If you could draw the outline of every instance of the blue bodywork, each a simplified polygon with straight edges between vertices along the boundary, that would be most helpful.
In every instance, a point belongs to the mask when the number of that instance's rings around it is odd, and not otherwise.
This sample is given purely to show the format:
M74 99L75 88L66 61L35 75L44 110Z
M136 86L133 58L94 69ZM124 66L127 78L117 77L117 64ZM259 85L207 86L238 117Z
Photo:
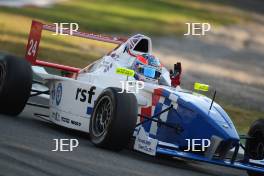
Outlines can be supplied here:
M175 106L165 114L161 114L157 119L163 119L162 116L166 114L166 124L181 127L182 131L178 132L176 130L165 125L160 125L159 124L155 135L151 133L151 126L152 120L142 124L142 126L152 139L158 139L160 145L157 146L157 153L194 160L206 162L235 168L260 172L264 172L264 165L257 165L245 160L239 162L237 161L226 160L220 156L221 159L214 157L209 157L205 156L205 153L197 153L189 151L184 151L188 145L188 141L185 139L212 139L213 135L221 139L221 143L218 147L218 149L214 155L216 154L225 156L228 151L240 144L240 138L234 125L227 113L215 102L213 104L211 110L209 110L212 100L202 95L196 94L191 92L170 90L171 89L161 89L161 97L164 97L162 102L159 101L155 106L154 113L152 116L167 108L172 104ZM177 97L176 102L171 97L171 95ZM222 149L222 153L218 152ZM154 91L152 95L155 95Z
M264 173L264 165L257 165L253 163L241 161L237 161L233 163L229 160L211 159L209 159L201 155L196 154L192 153L184 152L176 150L174 150L158 146L157 149L157 153L161 154L170 155L170 156L183 158L197 161L206 162L213 164L219 165L221 166L225 166L233 168L257 172Z

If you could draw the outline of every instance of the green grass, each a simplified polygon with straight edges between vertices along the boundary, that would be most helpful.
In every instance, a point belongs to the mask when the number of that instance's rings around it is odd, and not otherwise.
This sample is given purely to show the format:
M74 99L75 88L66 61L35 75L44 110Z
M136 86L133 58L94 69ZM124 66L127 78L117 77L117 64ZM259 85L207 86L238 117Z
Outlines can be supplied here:
M173 0L137 0L133 1L127 0L112 0L111 2L106 0L70 0L49 8L36 8L28 7L19 9L15 8L1 8L2 12L26 16L31 18L35 18L50 22L78 22L82 30L102 32L119 33L128 34L140 32L148 34L159 35L173 35L182 34L186 29L185 22L209 22L216 25L231 24L240 22L246 20L247 18L244 14L239 12L234 9L221 5L208 2L204 3L190 0L189 1Z
M111 2L106 0L69 0L48 8L26 7L20 8L0 7L0 51L6 51L20 56L24 56L27 39L31 21L33 19L39 20L46 23L63 22L73 22L78 23L81 31L89 31L103 33L112 33L128 36L137 33L150 34L151 36L164 35L168 36L173 35L181 35L187 30L185 22L210 22L214 26L238 23L242 23L248 20L247 15L233 8L220 4L220 5L212 2L188 0L189 1L173 0L137 0L133 1L127 0L112 0ZM55 37L45 33L41 41L41 48L39 56L46 60L69 64L80 67L86 65L110 50L115 46L106 46L101 43L89 42L79 39L68 39L71 37ZM101 49L95 48L100 45Z
M48 61L52 61L58 63L79 67L83 67L106 53L115 47L116 45L93 41L85 39L69 36L58 36L50 35L53 33L44 31L42 34L42 38L40 44L39 54L39 58ZM0 12L0 19L9 19L7 20L0 20L0 51L8 52L23 57L25 54L26 45L31 23L31 18L22 16L5 13Z
M81 31L89 31L103 33L112 33L128 36L137 33L148 34L152 36L163 35L169 36L172 35L182 35L187 29L185 22L210 22L214 26L238 23L242 23L248 20L247 15L233 8L220 4L190 0L186 1L176 0L137 0L133 1L127 0L112 0L111 2L106 0L69 0L48 8L28 7L18 8L4 7L0 7L0 51L5 51L13 53L17 55L23 56L25 52L25 47L30 25L32 19L40 20L46 23L65 22L73 22L78 23ZM41 44L41 51L39 56L47 60L54 60L60 62L72 63L76 66L83 66L109 51L113 46L107 46L105 50L94 49L100 44L86 43L80 39L69 40L70 37L53 37L49 34L44 34Z
M233 121L235 125L235 126L239 132L243 134L247 133L251 124L256 120L262 118L264 118L264 112L253 110L246 109L239 107L238 107L231 105L224 105L223 107L225 110L229 115Z

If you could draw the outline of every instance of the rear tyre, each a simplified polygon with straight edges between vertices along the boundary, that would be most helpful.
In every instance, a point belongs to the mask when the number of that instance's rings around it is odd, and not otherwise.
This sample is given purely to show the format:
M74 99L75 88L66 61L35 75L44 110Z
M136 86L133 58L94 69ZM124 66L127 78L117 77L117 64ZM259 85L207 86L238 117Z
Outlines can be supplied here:
M0 58L0 113L8 115L15 116L22 112L30 95L32 83L32 72L31 65L25 60L21 58L14 57L14 56L7 55L2 58Z
M264 158L264 119L259 119L252 124L248 133L249 139L247 139L246 144L246 153L249 158L255 160L263 160ZM251 176L262 176L263 174L251 171L248 171L248 175Z
M133 132L136 125L138 108L136 98L134 94L124 93L117 93L122 90L118 88L106 88L101 94L98 98L95 104L90 123L89 132L90 130L90 136L92 143L96 146L112 150L120 150L126 147Z

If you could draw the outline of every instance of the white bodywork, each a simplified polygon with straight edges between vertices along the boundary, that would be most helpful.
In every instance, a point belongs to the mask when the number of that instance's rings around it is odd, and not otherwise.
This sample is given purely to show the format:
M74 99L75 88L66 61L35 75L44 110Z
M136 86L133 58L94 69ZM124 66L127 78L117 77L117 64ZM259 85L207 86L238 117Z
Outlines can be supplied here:
M103 90L109 87L122 87L121 81L136 81L134 77L130 77L116 73L116 69L121 67L130 68L135 58L126 51L128 50L134 54L141 54L146 53L151 54L152 50L152 46L150 38L139 34L130 38L109 54L105 56L81 70L76 79L63 77L49 74L41 67L33 66L33 71L45 81L50 90L50 119L55 123L62 126L86 132L89 132L89 124L92 111L96 100ZM135 95L137 99L139 107L150 106L151 104L153 90L159 87L170 89L175 89L170 87L170 81L169 72L163 67L161 82L164 85L145 83L144 88ZM142 45L142 43L146 45L141 52L138 45Z

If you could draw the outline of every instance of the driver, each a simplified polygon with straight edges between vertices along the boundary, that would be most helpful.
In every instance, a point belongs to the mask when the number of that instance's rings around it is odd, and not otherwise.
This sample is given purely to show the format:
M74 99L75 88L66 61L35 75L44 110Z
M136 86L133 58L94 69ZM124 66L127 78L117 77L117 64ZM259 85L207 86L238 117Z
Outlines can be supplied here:
M157 58L152 55L148 54L144 54L140 55L137 55L135 60L132 65L132 68L135 72L135 79L138 80L146 82L154 83L158 84L161 74L162 67L160 63L158 58Z

